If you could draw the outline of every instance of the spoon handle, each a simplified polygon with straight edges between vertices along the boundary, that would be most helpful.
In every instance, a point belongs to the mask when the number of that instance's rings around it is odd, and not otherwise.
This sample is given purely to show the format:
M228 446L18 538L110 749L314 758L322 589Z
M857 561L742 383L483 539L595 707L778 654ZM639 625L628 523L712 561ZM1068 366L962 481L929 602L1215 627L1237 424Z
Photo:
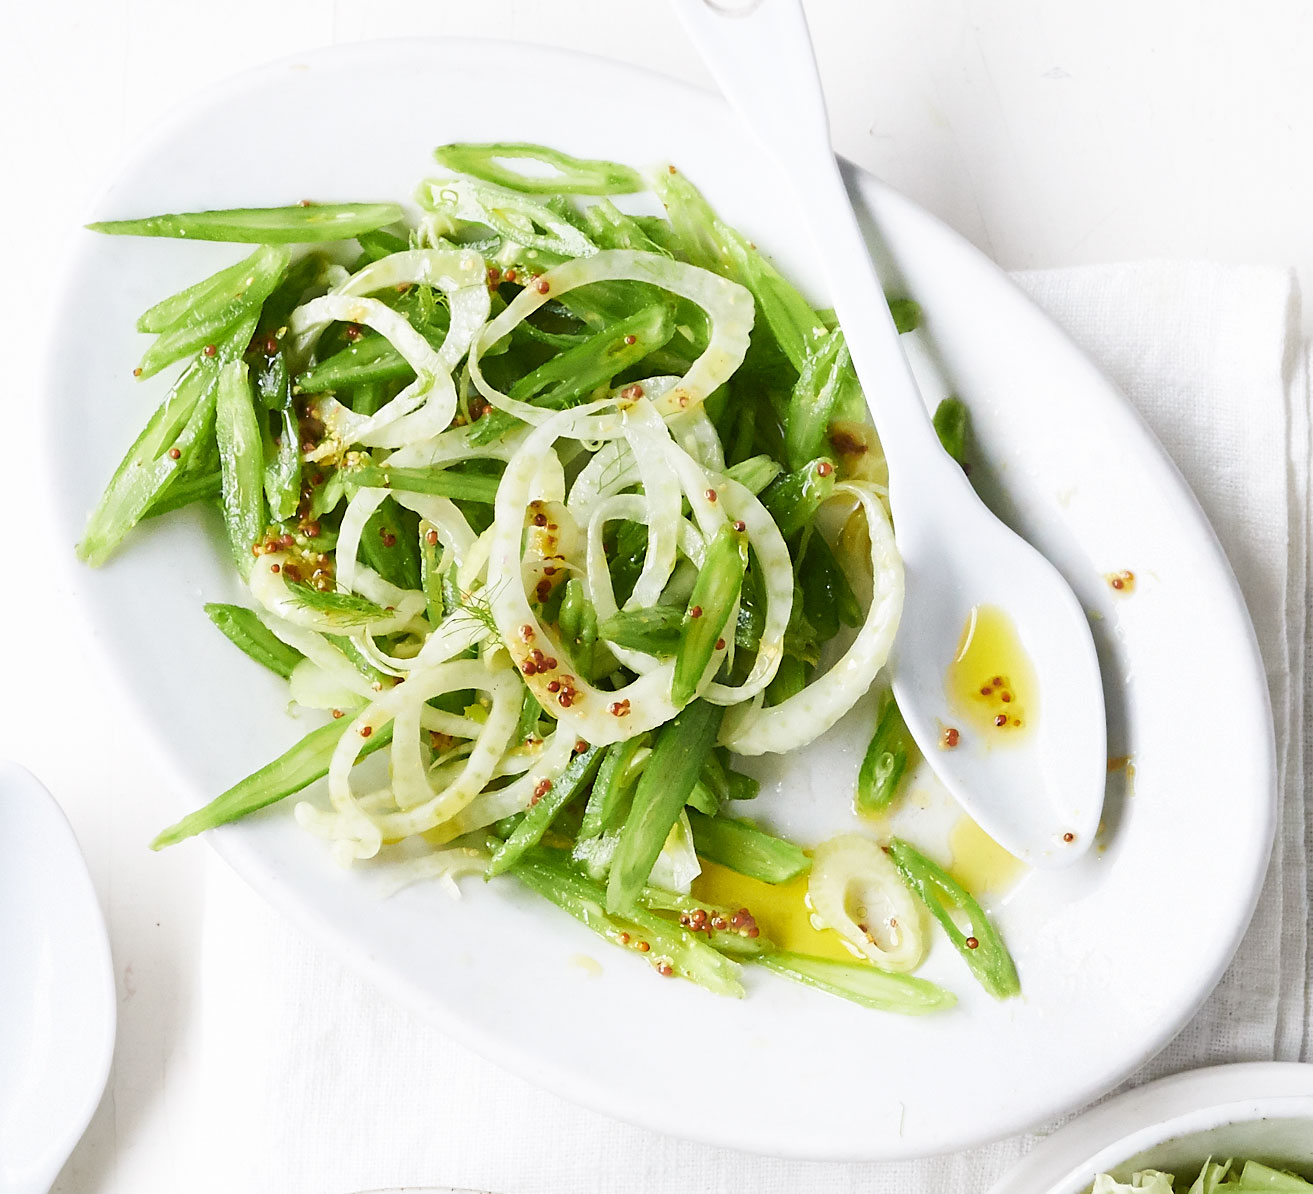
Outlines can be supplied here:
M810 228L825 281L890 465L891 497L898 491L897 478L903 474L950 473L927 411L898 340L898 334L832 150L824 98L801 0L673 0L674 8L728 100L757 139L784 170Z

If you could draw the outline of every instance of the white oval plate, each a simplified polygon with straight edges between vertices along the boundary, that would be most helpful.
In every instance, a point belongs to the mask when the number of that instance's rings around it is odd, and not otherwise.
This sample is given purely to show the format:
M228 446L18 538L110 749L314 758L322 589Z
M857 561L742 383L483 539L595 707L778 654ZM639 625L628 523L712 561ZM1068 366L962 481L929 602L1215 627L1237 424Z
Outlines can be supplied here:
M941 940L924 971L962 996L952 1014L914 1021L880 1015L752 971L745 1001L724 1002L686 984L659 982L638 956L622 954L512 885L468 883L462 903L420 886L382 903L369 872L343 873L281 807L211 836L216 847L252 884L385 988L491 1058L570 1098L654 1129L751 1150L804 1157L894 1159L959 1149L1024 1129L1103 1093L1167 1042L1218 980L1252 913L1270 848L1274 814L1273 746L1266 685L1240 593L1202 513L1162 451L1118 393L989 261L913 205L864 176L855 185L908 291L926 308L928 331L916 354L930 399L953 387L971 406L980 460L973 476L1006 517L1060 566L1092 612L1106 676L1111 752L1136 756L1138 799L1110 784L1107 845L1069 872L1033 876L998 913L1022 974L1025 998L1001 1005L984 996ZM804 282L813 276L784 189L715 97L632 68L549 50L492 43L423 41L339 47L244 75L178 117L128 165L95 212L98 217L315 199L404 198L431 169L430 148L449 140L537 140L580 154L642 163L675 160L723 212ZM162 821L207 799L293 742L310 724L288 719L283 686L238 654L207 624L202 600L240 600L214 520L191 511L144 526L110 567L76 577L85 608L122 681L177 768L180 802L160 803ZM48 382L59 532L70 546L106 478L163 390L130 378L143 343L131 330L138 311L236 255L235 247L87 236L66 279ZM849 795L872 712L864 706L811 750L778 766L753 812L806 842L850 826ZM1212 676L1229 680L1227 751L1205 752L1179 727L1208 724ZM1102 575L1126 567L1143 577L1135 597L1115 600ZM1227 825L1229 866L1198 872ZM602 977L570 961L584 951L598 958Z

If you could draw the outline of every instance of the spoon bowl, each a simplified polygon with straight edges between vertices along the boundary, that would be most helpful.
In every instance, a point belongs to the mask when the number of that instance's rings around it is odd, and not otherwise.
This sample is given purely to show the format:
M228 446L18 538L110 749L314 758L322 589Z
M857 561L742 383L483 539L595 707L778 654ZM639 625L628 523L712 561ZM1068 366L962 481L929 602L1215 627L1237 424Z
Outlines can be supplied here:
M801 0L763 0L731 6L712 0L674 0L676 10L737 114L782 167L808 219L817 258L889 465L889 505L906 577L906 593L891 669L894 692L909 730L934 771L969 814L1009 852L1036 868L1074 863L1092 844L1100 820L1106 776L1106 724L1100 671L1086 616L1060 572L983 506L958 464L943 451L905 355L830 145L828 119ZM1045 710L1007 744L996 735L960 732L946 679L974 613L992 606L1005 612L1038 679L1033 702Z
M11 844L0 880L0 1194L46 1194L85 1129L103 1093L112 1058L116 1021L114 978L104 920L75 835L56 802L31 774L14 764L0 764L0 838Z
M898 543L905 569L905 601L891 664L893 691L911 733L941 781L990 837L1029 866L1065 866L1082 855L1095 839L1102 811L1107 769L1106 722L1099 666L1085 611L1055 567L978 502L962 474L953 466L969 499L952 498L936 516L900 517ZM979 629L977 623L985 611L1005 615L1015 633L1016 665L1033 672L1037 691L1024 693L1026 712L996 699L982 702L973 719L969 703L996 679L1004 679L1000 693L1012 698L1006 664L973 677L968 692L958 695L945 680ZM937 538L946 523L958 539L950 553ZM944 487L917 496L920 503L944 501ZM992 723L995 716L1007 719L1002 727Z

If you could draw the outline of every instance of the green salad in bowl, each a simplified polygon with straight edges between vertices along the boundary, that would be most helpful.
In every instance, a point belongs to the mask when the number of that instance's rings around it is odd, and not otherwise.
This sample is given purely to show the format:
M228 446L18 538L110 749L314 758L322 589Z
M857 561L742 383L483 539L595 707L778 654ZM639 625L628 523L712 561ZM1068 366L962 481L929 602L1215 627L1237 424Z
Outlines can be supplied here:
M1313 1194L1313 1184L1294 1174L1254 1161L1229 1160L1208 1161L1193 1180L1157 1170L1146 1170L1135 1173L1128 1182L1117 1181L1111 1174L1101 1174L1097 1178L1089 1194Z
M514 878L617 945L646 955L656 972L737 996L746 963L873 1008L919 1014L952 1006L953 993L914 974L936 920L977 980L1000 1000L1020 991L1007 945L959 879L905 840L845 833L808 852L737 814L758 788L738 759L797 750L824 734L877 683L898 626L904 583L885 501L883 458L840 332L671 166L644 177L628 167L523 144L451 144L435 153L444 173L420 184L417 215L391 203L323 204L171 214L93 225L101 233L255 243L251 255L151 306L136 326L154 337L136 373L182 370L93 511L78 551L92 565L110 558L137 523L198 502L218 508L248 603L208 605L214 625L254 660L287 679L291 701L323 718L297 745L158 836L162 848L327 782L327 800L299 799L294 816L345 864L388 863L409 879ZM887 694L856 786L858 811L882 815L897 799L913 746ZM961 459L966 411L950 398L934 419L946 450ZM890 303L900 329L916 324L914 303ZM641 195L658 216L622 209L619 196Z

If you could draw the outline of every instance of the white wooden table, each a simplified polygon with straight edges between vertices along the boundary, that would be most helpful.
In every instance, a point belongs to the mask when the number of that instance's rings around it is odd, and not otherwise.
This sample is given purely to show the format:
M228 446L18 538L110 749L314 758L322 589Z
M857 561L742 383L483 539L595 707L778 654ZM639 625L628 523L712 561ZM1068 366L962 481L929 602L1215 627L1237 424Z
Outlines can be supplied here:
M0 481L7 560L0 586L0 751L34 768L59 797L82 838L109 918L120 992L120 1048L109 1094L58 1190L158 1194L183 1188L176 1140L192 1066L197 937L205 887L199 849L150 856L143 845L173 808L148 744L132 732L109 682L90 661L64 586L49 569L39 475L28 453L40 356L27 347L46 333L56 260L125 149L178 102L231 72L315 46L370 37L442 34L505 37L592 50L705 83L705 73L661 0L224 0L0 0L0 225L7 233L3 275L6 360L1 402L9 444ZM1313 9L1305 0L1112 0L1084 7L1024 0L809 0L839 149L937 213L1009 268L1162 257L1295 264L1306 283L1313 270ZM76 351L78 329L60 329L66 351Z

